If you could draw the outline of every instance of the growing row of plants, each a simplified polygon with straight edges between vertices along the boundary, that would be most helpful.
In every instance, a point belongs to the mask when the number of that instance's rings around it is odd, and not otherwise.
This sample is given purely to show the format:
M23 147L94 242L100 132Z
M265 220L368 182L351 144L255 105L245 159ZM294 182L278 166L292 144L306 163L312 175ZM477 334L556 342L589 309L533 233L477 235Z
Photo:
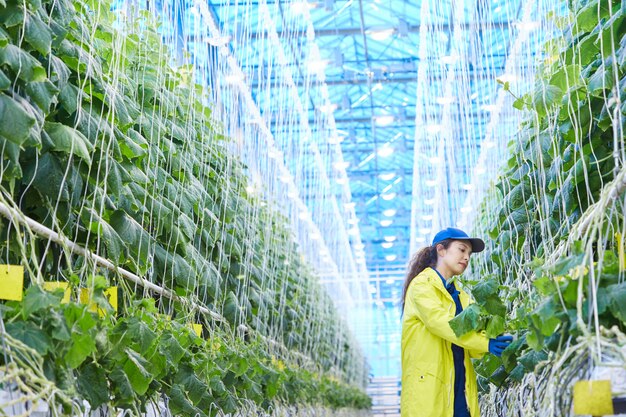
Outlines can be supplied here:
M277 358L268 351L266 343L259 339L244 340L218 330L211 330L207 338L199 337L183 320L171 318L159 312L153 299L132 300L125 308L125 314L115 319L104 294L108 284L102 276L93 281L93 301L101 310L110 312L104 318L90 310L88 305L75 302L61 303L64 291L48 292L37 286L28 287L22 302L12 301L3 306L3 316L8 334L36 351L42 362L45 377L63 391L63 395L53 400L69 414L74 404L67 399L84 398L93 409L104 405L121 409L129 409L137 413L144 412L146 404L167 398L168 409L176 415L212 415L237 412L242 399L255 402L267 410L275 404L313 404L336 408L344 407L365 408L369 406L369 400L360 389L343 383L331 376L313 372ZM18 349L6 354L20 355Z
M94 405L109 400L117 406L136 406L162 390L171 398L184 398L200 410L211 398L229 413L241 398L265 404L265 399L277 398L287 402L320 402L333 406L366 407L369 400L359 388L365 384L366 366L357 345L310 268L303 261L285 219L260 198L247 191L246 168L230 150L230 144L204 103L205 91L193 82L193 72L187 67L172 67L149 13L139 11L132 22L116 22L108 3L96 0L0 1L0 130L2 203L16 208L29 217L145 279L171 290L185 302L157 298L155 310L142 288L125 285L116 274L97 269L88 259L70 254L68 249L41 239L4 219L0 224L0 252L5 262L25 265L27 295L22 305L11 304L2 310L10 334L38 351L54 369L48 373L61 387L81 393ZM75 302L59 305L38 287L45 280L70 281L73 288L89 286L87 278L104 273L111 284L123 287L125 302L118 315L102 321ZM242 323L249 329L247 339L256 340L258 335L271 336L287 351L299 352L311 358L315 365L276 367L258 344L230 337ZM190 336L181 320L202 321L212 332L207 342ZM202 318L189 302L208 307L226 318L220 322ZM221 355L222 365L205 368L207 355ZM213 354L214 338L225 341ZM184 413L195 414L183 400ZM162 319L156 311L179 320ZM172 349L173 360L162 352Z
M567 243L569 234L624 166L624 125L626 117L626 10L619 1L592 0L570 4L570 15L562 19L563 36L557 36L545 45L545 59L537 75L537 81L532 91L516 99L514 107L526 112L528 117L509 146L511 156L500 177L484 201L479 216L478 232L489 236L487 257L477 261L469 283L477 303L466 310L451 323L459 335L473 329L485 330L489 338L508 331L518 337L499 359L488 354L477 366L477 371L484 379L501 386L521 381L526 373L535 371L538 364L549 358L552 352L560 352L588 328L597 328L593 318L598 317L598 325L626 330L626 284L624 280L624 207L619 198L610 202L598 220L590 221L588 229L595 231L588 240ZM554 259L555 248L565 244L567 248L559 259ZM504 90L510 90L509 83L503 83Z

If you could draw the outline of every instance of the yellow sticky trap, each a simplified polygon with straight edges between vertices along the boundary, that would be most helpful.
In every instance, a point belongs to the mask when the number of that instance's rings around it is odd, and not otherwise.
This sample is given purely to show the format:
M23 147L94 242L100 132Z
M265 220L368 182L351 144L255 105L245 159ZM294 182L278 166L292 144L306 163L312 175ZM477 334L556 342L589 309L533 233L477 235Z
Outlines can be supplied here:
M118 306L118 288L116 287L109 287L104 291L104 295L106 296L114 311L117 312Z
M611 390L611 380L595 380L593 381L579 381L575 383L573 396L574 406L574 413L581 415L591 415L595 416L610 415L614 414Z
M55 290L60 289L64 291L63 297L61 301L62 304L69 303L70 299L71 291L69 285L69 283L65 282L49 281L43 282L43 288L48 291L54 292Z
M89 304L90 302L90 293L89 289L85 288L80 288L79 296L79 300L81 304ZM93 304L95 309L95 304L91 303Z
M201 337L203 328L201 324L194 323L190 323L189 326L195 333L198 337Z
M89 311L93 312L97 311L100 317L106 316L106 311L98 307L96 303L91 300L91 293L90 289L84 288L80 288L80 302L89 306ZM117 312L118 302L117 287L110 287L103 291L103 293L109 302L114 311Z
M21 301L23 296L23 290L24 268L22 265L0 265L0 299L7 300Z

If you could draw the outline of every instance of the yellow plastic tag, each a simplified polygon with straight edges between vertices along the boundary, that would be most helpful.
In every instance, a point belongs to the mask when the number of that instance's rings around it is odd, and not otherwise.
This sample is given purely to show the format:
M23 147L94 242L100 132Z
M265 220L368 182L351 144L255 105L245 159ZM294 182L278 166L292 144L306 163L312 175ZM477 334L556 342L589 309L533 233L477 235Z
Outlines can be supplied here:
M195 333L198 337L201 337L203 328L201 324L195 323L190 323L189 326Z
M51 281L47 281L43 283L43 287L45 290L53 292L58 289L61 289L65 292L61 301L62 304L68 303L70 300L71 291L69 285L69 283L65 282Z
M89 305L89 310L93 312L97 311L100 317L106 316L106 311L99 308L95 303L91 301L91 290L86 288L80 288L80 303ZM107 298L111 306L115 312L117 312L118 302L117 287L110 287L103 291L103 293Z
M0 299L7 300L21 301L23 296L23 290L24 268L22 265L0 265Z
M599 416L606 415L612 415L614 412L611 391L611 380L595 380L593 381L579 381L575 383L573 397L575 414Z

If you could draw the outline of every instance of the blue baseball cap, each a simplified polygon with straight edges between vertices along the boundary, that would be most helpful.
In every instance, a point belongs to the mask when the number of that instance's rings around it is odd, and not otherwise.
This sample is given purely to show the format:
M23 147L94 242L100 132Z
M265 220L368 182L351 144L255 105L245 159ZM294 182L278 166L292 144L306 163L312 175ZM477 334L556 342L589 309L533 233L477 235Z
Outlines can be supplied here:
M485 247L485 244L483 240L479 238L471 238L463 231L459 229L449 227L440 231L434 236L432 245L435 245L447 239L460 240L465 240L469 241L472 247L472 252L477 253L483 251Z

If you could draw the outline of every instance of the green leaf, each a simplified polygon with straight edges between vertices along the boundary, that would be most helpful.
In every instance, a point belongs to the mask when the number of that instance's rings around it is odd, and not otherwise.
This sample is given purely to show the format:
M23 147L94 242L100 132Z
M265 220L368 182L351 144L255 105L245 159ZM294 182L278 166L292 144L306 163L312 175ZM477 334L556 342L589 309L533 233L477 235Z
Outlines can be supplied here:
M230 323L234 324L238 324L241 319L241 310L237 296L231 291L227 295L224 303L223 312L224 316Z
M505 370L504 366L500 366L490 375L489 380L498 387L502 386L507 376L506 370Z
M129 176L129 180L139 184L149 184L151 180L142 170L133 164L124 164Z
M113 261L117 263L121 263L125 259L126 255L127 248L123 241L112 226L108 223L102 219L101 220L99 226L99 230L101 231L101 235L103 239L107 249L108 257Z
M47 56L50 51L52 40L52 33L49 27L35 14L27 14L26 16L24 37L25 41L44 56Z
M541 295L545 296L549 296L555 293L557 289L557 287L554 281L551 277L547 276L543 276L538 278L533 281L533 285L538 291Z
M52 331L49 331L49 334L52 339L67 342L71 340L71 336L64 316L56 310L51 310L49 313L48 319L50 323Z
M11 4L11 2L8 7L0 9L0 22L4 25L0 26L0 27L5 28L11 28L22 24L24 20L24 15L23 8L15 3Z
M33 82L27 83L25 89L31 99L43 112L48 113L52 104L58 102L56 97L59 92L55 85L48 80L41 82Z
M521 348L525 345L527 337L523 336L513 341L502 353L501 359L507 371L511 371L517 364L517 357Z
M106 165L106 168L101 168L108 171L106 180L107 182L107 191L109 195L117 197L120 195L123 186L122 173L123 169L115 160L111 159L109 160L103 161L101 165Z
M562 91L566 92L571 89L576 88L580 85L582 81L581 72L581 66L577 64L569 64L564 66L559 67L557 71L551 78L549 84L559 87Z
M58 159L50 153L44 153L39 159L36 173L32 171L36 168L34 163L26 167L25 180L29 182L34 174L35 177L32 182L34 186L41 195L47 197L52 201L69 201L69 190L67 181L64 177L65 172Z
M109 391L107 381L108 380L106 372L103 368L92 362L81 368L78 373L77 384L77 390L89 403L93 410L101 405L107 403L109 400Z
M0 136L0 150L2 151L2 155L4 159L4 165L2 177L7 180L14 178L22 178L22 170L19 162L21 150L19 145L7 140Z
M558 311L552 298L548 298L543 302L532 312L531 316L533 323L539 330L543 336L548 336L552 335L561 322L559 318L556 316Z
M50 73L50 80L56 85L58 89L63 89L68 83L71 72L67 65L63 61L63 60L51 54L48 59L49 59Z
M31 127L35 125L35 118L14 100L4 94L0 93L0 135L14 143L21 146L29 137Z
M131 401L134 399L134 390L127 375L122 368L118 366L114 368L112 372L108 375L112 384L111 385L112 389L115 393L116 399Z
M97 324L92 314L86 314L86 306L78 304L71 303L66 305L63 311L67 325L72 329L72 333L81 332L87 332Z
M136 262L140 265L146 265L148 261L149 250L152 240L151 236L146 232L140 224L122 210L116 210L110 217L110 224L115 230L134 256Z
M155 245L154 262L155 268L160 277L167 279L174 279L176 285L185 290L190 290L194 289L196 282L195 278L196 274L190 264L182 257L176 253L169 252L160 245Z
M498 283L492 279L484 280L472 288L472 293L478 303L483 306L488 313L501 316L505 316L507 311L506 308L498 296L499 288Z
M239 377L243 375L248 371L249 367L248 360L244 357L240 357L230 362L232 363L231 364L231 369L235 374L238 378Z
M603 96L601 92L605 90L609 90L613 87L614 83L614 79L611 67L607 68L602 64L588 80L588 89L589 93L599 97Z
M609 309L613 315L624 323L626 323L626 283L617 284L606 286L608 301L608 305Z
M57 49L56 47L57 54L70 68L79 73L83 73L90 72L92 82L96 81L103 72L101 64L97 59L80 45L80 41L74 43L67 38L62 40ZM90 35L84 35L86 39L90 38Z
M168 404L173 414L176 415L205 416L206 414L192 404L186 396L184 392L184 388L179 384L174 384L167 394L168 394L170 400Z
M591 1L577 13L576 17L575 28L579 31L575 33L584 32L589 32L597 26L601 20L608 16L608 11L603 2L600 6L597 1Z
M48 309L49 307L59 305L63 295L46 291L36 285L31 285L25 292L22 304L22 312L25 319L29 317L31 314L41 310Z
M157 334L151 329L149 327L146 323L139 319L132 317L128 319L128 332L132 335L133 339L137 344L142 354L147 353L153 343L157 338Z
M533 105L535 109L540 116L544 116L552 107L561 102L563 95L563 91L559 87L552 85L541 85L536 88L533 97Z
M221 378L220 378L216 376L211 378L210 383L210 387L213 393L214 393L220 396L228 391L224 383Z
M598 287L596 295L597 307L597 311L598 315L602 315L606 311L609 306L610 299L609 298L609 290L605 287Z
M114 111L114 115L120 127L126 127L134 122L135 118L139 115L134 113L132 117L131 115L132 109L128 108L127 103L124 96L120 95L120 94L112 88L108 92L108 96L113 98L112 100L114 105L111 110ZM132 104L129 100L128 104Z
M77 111L79 103L79 95L81 96L84 94L74 85L68 82L61 90L58 96L59 103L61 104L68 114L73 114Z
M486 300L492 296L498 294L499 286L495 279L488 279L484 280L472 288L472 294L477 302L482 302Z
M525 103L523 98L519 98L515 100L512 105L513 107L519 110L523 110Z
M543 336L540 331L539 331L531 326L528 333L527 332L526 340L529 346L530 347L535 350L541 350L543 346Z
M482 323L480 316L480 307L476 304L471 304L464 310L458 315L449 322L450 325L457 337L460 337L471 331L475 330L479 330L479 328Z
M560 259L551 266L546 266L545 270L550 273L557 276L563 276L568 275L570 270L582 264L583 260L583 254L576 254L574 255L568 256Z
M145 148L136 143L135 141L130 138L130 133L128 136L121 134L120 149L123 155L127 158L131 160L135 158L145 156L146 152Z
M76 129L78 130L90 140L95 141L97 137L113 138L114 136L110 120L103 117L88 105L83 104L82 108L76 114ZM112 147L116 146L116 141L110 141Z
M26 0L26 3L30 11L36 11L43 7L42 6L41 0Z
M31 322L12 322L6 323L5 327L8 334L24 343L28 346L36 350L39 354L44 355L50 350L50 342L47 335L37 326Z
M482 304L483 308L490 314L503 317L506 316L507 311L506 307L502 301L498 296L492 296L485 300Z
M539 351L531 350L519 358L519 363L524 366L525 369L530 372L534 372L535 368L539 362L546 360L548 356L545 352Z
M129 348L125 349L128 359L124 364L123 368L133 389L137 394L142 395L146 393L150 383L152 380L152 374L145 368L149 368L149 362L147 361L138 353Z
M522 182L514 187L505 197L505 205L507 210L511 211L523 206L530 195L531 190L529 184L526 182Z
M1 69L0 70L0 90L8 90L11 85L11 81Z
M487 337L494 338L501 334L505 331L505 322L504 317L500 316L493 316L489 321L486 329Z
M82 224L92 232L96 234L104 241L107 251L107 255L109 258L117 263L121 263L126 257L128 249L114 228L94 210L90 208L84 208L80 213Z
M606 22L603 22L596 44L601 47L601 53L602 57L607 57L612 56L614 52L613 47L617 48L623 35L626 31L626 27L624 27L626 16L621 13L616 13L614 12Z
M72 336L71 344L69 349L64 358L66 362L71 369L75 369L83 363L88 356L95 352L96 348L95 342L91 335L74 333Z
M206 384L199 380L194 371L194 369L187 365L182 365L179 369L174 381L177 384L181 384L185 389L189 398L194 404L198 404L204 395L208 392L209 388Z
M93 152L94 148L90 141L79 131L69 126L60 123L50 122L45 122L44 129L49 136L53 144L56 151L60 151L69 154L73 154L79 157L89 164L91 164L91 152Z
M519 364L510 372L509 376L512 380L517 382L521 382L523 378L526 373L526 370L524 366L520 364Z
M170 333L166 333L160 337L159 342L159 347L158 349L161 355L165 357L169 366L176 367L181 359L185 355L186 351L180 344L176 338Z
M8 65L14 73L22 80L28 82L34 81L39 82L46 80L46 71L38 60L20 48L11 44L9 44L0 49L0 65Z
M136 145L143 149L147 149L149 148L149 144L148 142L140 133L133 129L129 129L127 132L128 136L135 144Z

